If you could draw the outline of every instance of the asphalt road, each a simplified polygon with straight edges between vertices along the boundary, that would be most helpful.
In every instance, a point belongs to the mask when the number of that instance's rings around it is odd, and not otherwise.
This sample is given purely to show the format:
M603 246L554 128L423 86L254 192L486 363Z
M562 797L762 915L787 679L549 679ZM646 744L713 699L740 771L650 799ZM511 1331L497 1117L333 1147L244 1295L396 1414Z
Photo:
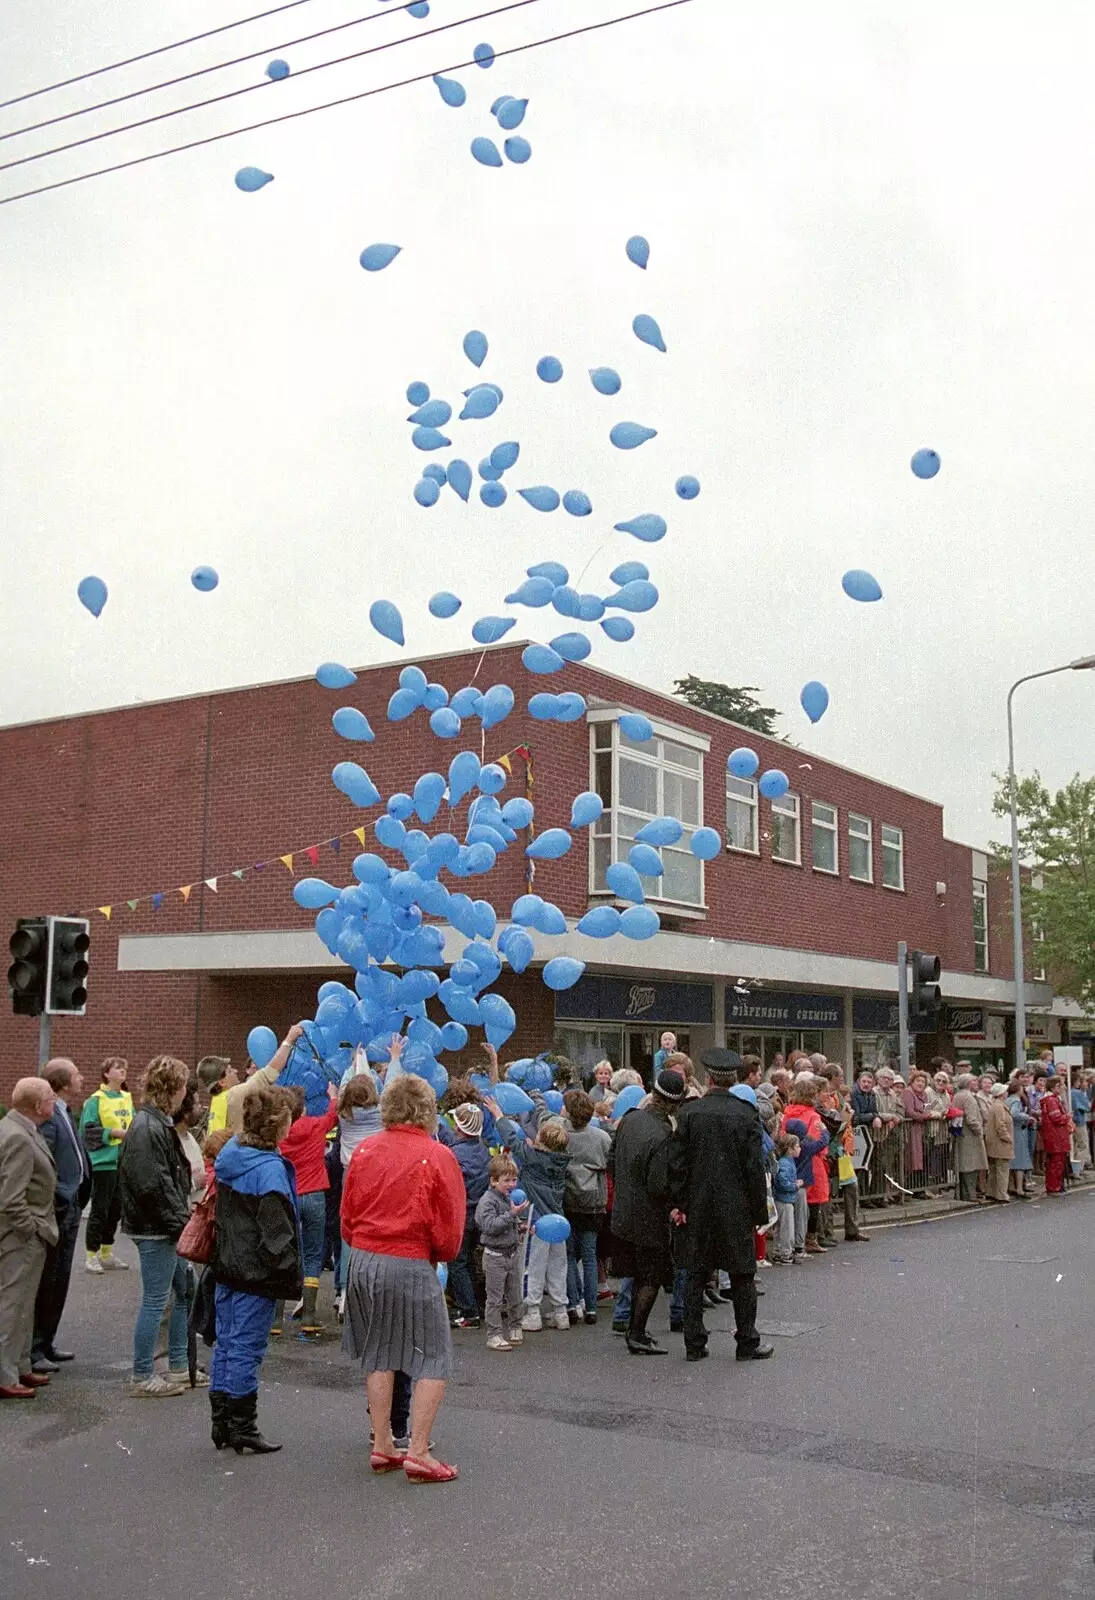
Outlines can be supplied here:
M1095 1191L1058 1199L886 1231L799 1267L763 1272L762 1320L777 1348L769 1363L736 1365L728 1313L711 1313L713 1359L688 1366L678 1337L663 1360L632 1359L607 1325L527 1337L523 1350L491 1356L480 1333L457 1334L457 1373L436 1431L440 1453L461 1466L458 1484L414 1489L399 1478L372 1479L362 1382L331 1339L316 1347L287 1339L266 1362L260 1419L287 1447L274 1458L237 1458L211 1449L204 1392L160 1402L132 1401L126 1391L138 1272L97 1279L77 1270L62 1340L81 1355L36 1401L0 1407L0 1595L6 1600L265 1600L436 1595L441 1600L579 1600L757 1595L792 1600L872 1600L877 1597L1091 1596L1095 1591L1095 1360L1091 1338ZM668 1326L661 1301L651 1329Z

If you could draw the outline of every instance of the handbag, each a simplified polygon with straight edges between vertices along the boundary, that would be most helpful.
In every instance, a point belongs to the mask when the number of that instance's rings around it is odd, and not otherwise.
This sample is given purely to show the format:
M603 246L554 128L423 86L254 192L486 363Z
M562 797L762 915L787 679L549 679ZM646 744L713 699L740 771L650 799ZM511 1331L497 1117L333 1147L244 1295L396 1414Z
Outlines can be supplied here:
M857 1182L856 1175L851 1155L842 1151L838 1159L838 1174L839 1184L843 1186Z
M206 1192L193 1211L177 1242L177 1255L204 1266L211 1261L215 1242L215 1217L216 1187L215 1180L211 1180Z

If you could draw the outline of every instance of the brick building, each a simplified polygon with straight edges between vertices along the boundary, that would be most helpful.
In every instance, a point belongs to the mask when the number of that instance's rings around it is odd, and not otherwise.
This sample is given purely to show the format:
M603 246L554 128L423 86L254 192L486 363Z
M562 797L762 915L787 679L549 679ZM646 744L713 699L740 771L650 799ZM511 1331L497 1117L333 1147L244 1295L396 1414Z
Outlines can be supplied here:
M384 714L403 662L364 670L352 690L330 693L309 678L0 730L0 798L7 842L0 924L10 930L18 916L80 910L93 919L88 1015L55 1023L53 1046L88 1066L117 1051L139 1066L162 1050L192 1061L212 1050L242 1059L248 1028L262 1021L279 1030L314 1010L316 984L340 970L290 896L292 877L312 874L348 883L361 827L369 849L379 808L360 812L329 780L336 761L359 758L385 798L470 745L487 760L527 747L537 828L567 825L573 795L594 786L606 801L606 816L559 861L538 863L535 889L565 912L569 933L537 942L534 967L499 980L519 1019L510 1048L521 1054L556 1044L584 1060L601 1054L641 1068L667 1025L694 1051L723 1040L770 1056L800 1043L848 1063L875 1059L894 1047L897 940L941 955L949 1035L917 1039L921 1058L942 1047L1006 1058L1013 1011L1007 888L979 852L945 838L941 806L739 728L673 698L580 664L546 681L526 673L519 644L435 657L423 666L452 692L471 680L511 684L516 710L482 739L476 720L456 742L435 738L423 712L393 725ZM650 900L661 914L662 933L647 943L579 937L572 924L606 893L603 874L645 819L664 813L717 829L728 845L719 858L701 865L686 848L663 851L666 873ZM791 778L791 794L774 804L726 774L729 750L745 742ZM0 1097L35 1060L36 1022L0 1013ZM526 887L526 861L516 845L472 888L505 913ZM583 694L589 713L572 724L536 722L525 709L530 695L546 688ZM577 988L553 997L535 968L564 951L588 962ZM332 731L331 711L345 703L362 708L378 732L375 744L349 745ZM630 744L615 720L622 709L644 712L656 729L649 745ZM514 754L508 795L525 792L526 762ZM1048 1004L1046 985L1028 985L1028 1005ZM445 807L431 829L448 827Z

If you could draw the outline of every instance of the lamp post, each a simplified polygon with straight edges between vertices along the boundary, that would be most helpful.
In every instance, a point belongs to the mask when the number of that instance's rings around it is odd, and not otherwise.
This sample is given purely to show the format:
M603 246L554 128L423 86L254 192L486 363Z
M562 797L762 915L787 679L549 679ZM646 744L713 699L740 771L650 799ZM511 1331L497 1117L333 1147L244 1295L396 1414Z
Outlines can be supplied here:
M1008 779L1010 810L1012 902L1015 996L1015 1066L1018 1071L1025 1066L1026 1021L1023 934L1021 910L1021 894L1012 705L1015 690L1024 683L1068 671L1095 669L1095 654L1057 667L1026 675L1018 679L1010 688L1007 697L1008 757Z

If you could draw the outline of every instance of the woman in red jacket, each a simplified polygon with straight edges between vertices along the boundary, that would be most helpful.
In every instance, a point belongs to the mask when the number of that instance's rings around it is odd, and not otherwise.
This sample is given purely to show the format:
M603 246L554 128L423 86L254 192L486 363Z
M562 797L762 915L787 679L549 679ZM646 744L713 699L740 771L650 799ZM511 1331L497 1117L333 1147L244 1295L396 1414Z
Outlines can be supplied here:
M1046 1195L1062 1193L1066 1164L1070 1155L1073 1126L1071 1117L1060 1095L1063 1085L1061 1077L1052 1077L1047 1080L1039 1106L1040 1130L1045 1156Z
M790 1122L799 1121L805 1125L806 1133L803 1143L824 1140L824 1146L813 1155L811 1180L806 1189L808 1212L807 1236L805 1246L807 1254L822 1253L826 1247L819 1244L818 1233L821 1206L829 1201L830 1195L828 1150L829 1138L817 1108L818 1086L816 1079L797 1079L789 1091L791 1099L782 1119L781 1132L786 1133Z
M464 1236L466 1203L463 1176L453 1153L435 1139L437 1112L433 1090L420 1077L403 1074L387 1085L379 1101L384 1130L359 1144L345 1172L341 1214L343 1237L351 1248L346 1285L343 1348L362 1362L374 1437L370 1465L377 1474L402 1469L411 1483L440 1483L457 1478L457 1468L437 1460L430 1451L431 1432L452 1368L451 1332L443 1290L436 1274L437 1264L454 1259ZM396 1453L390 1424L395 1372L406 1372L413 1381L409 1454Z
M299 1203L303 1256L303 1298L301 1339L318 1339L324 1330L317 1313L317 1298L326 1237L326 1192L330 1185L325 1159L328 1135L338 1122L338 1091L332 1086L329 1091L329 1110L321 1116L304 1115L305 1097L301 1087L289 1087L286 1092L294 1098L297 1110L289 1131L279 1145L280 1152L293 1166ZM281 1332L280 1309L273 1332Z

